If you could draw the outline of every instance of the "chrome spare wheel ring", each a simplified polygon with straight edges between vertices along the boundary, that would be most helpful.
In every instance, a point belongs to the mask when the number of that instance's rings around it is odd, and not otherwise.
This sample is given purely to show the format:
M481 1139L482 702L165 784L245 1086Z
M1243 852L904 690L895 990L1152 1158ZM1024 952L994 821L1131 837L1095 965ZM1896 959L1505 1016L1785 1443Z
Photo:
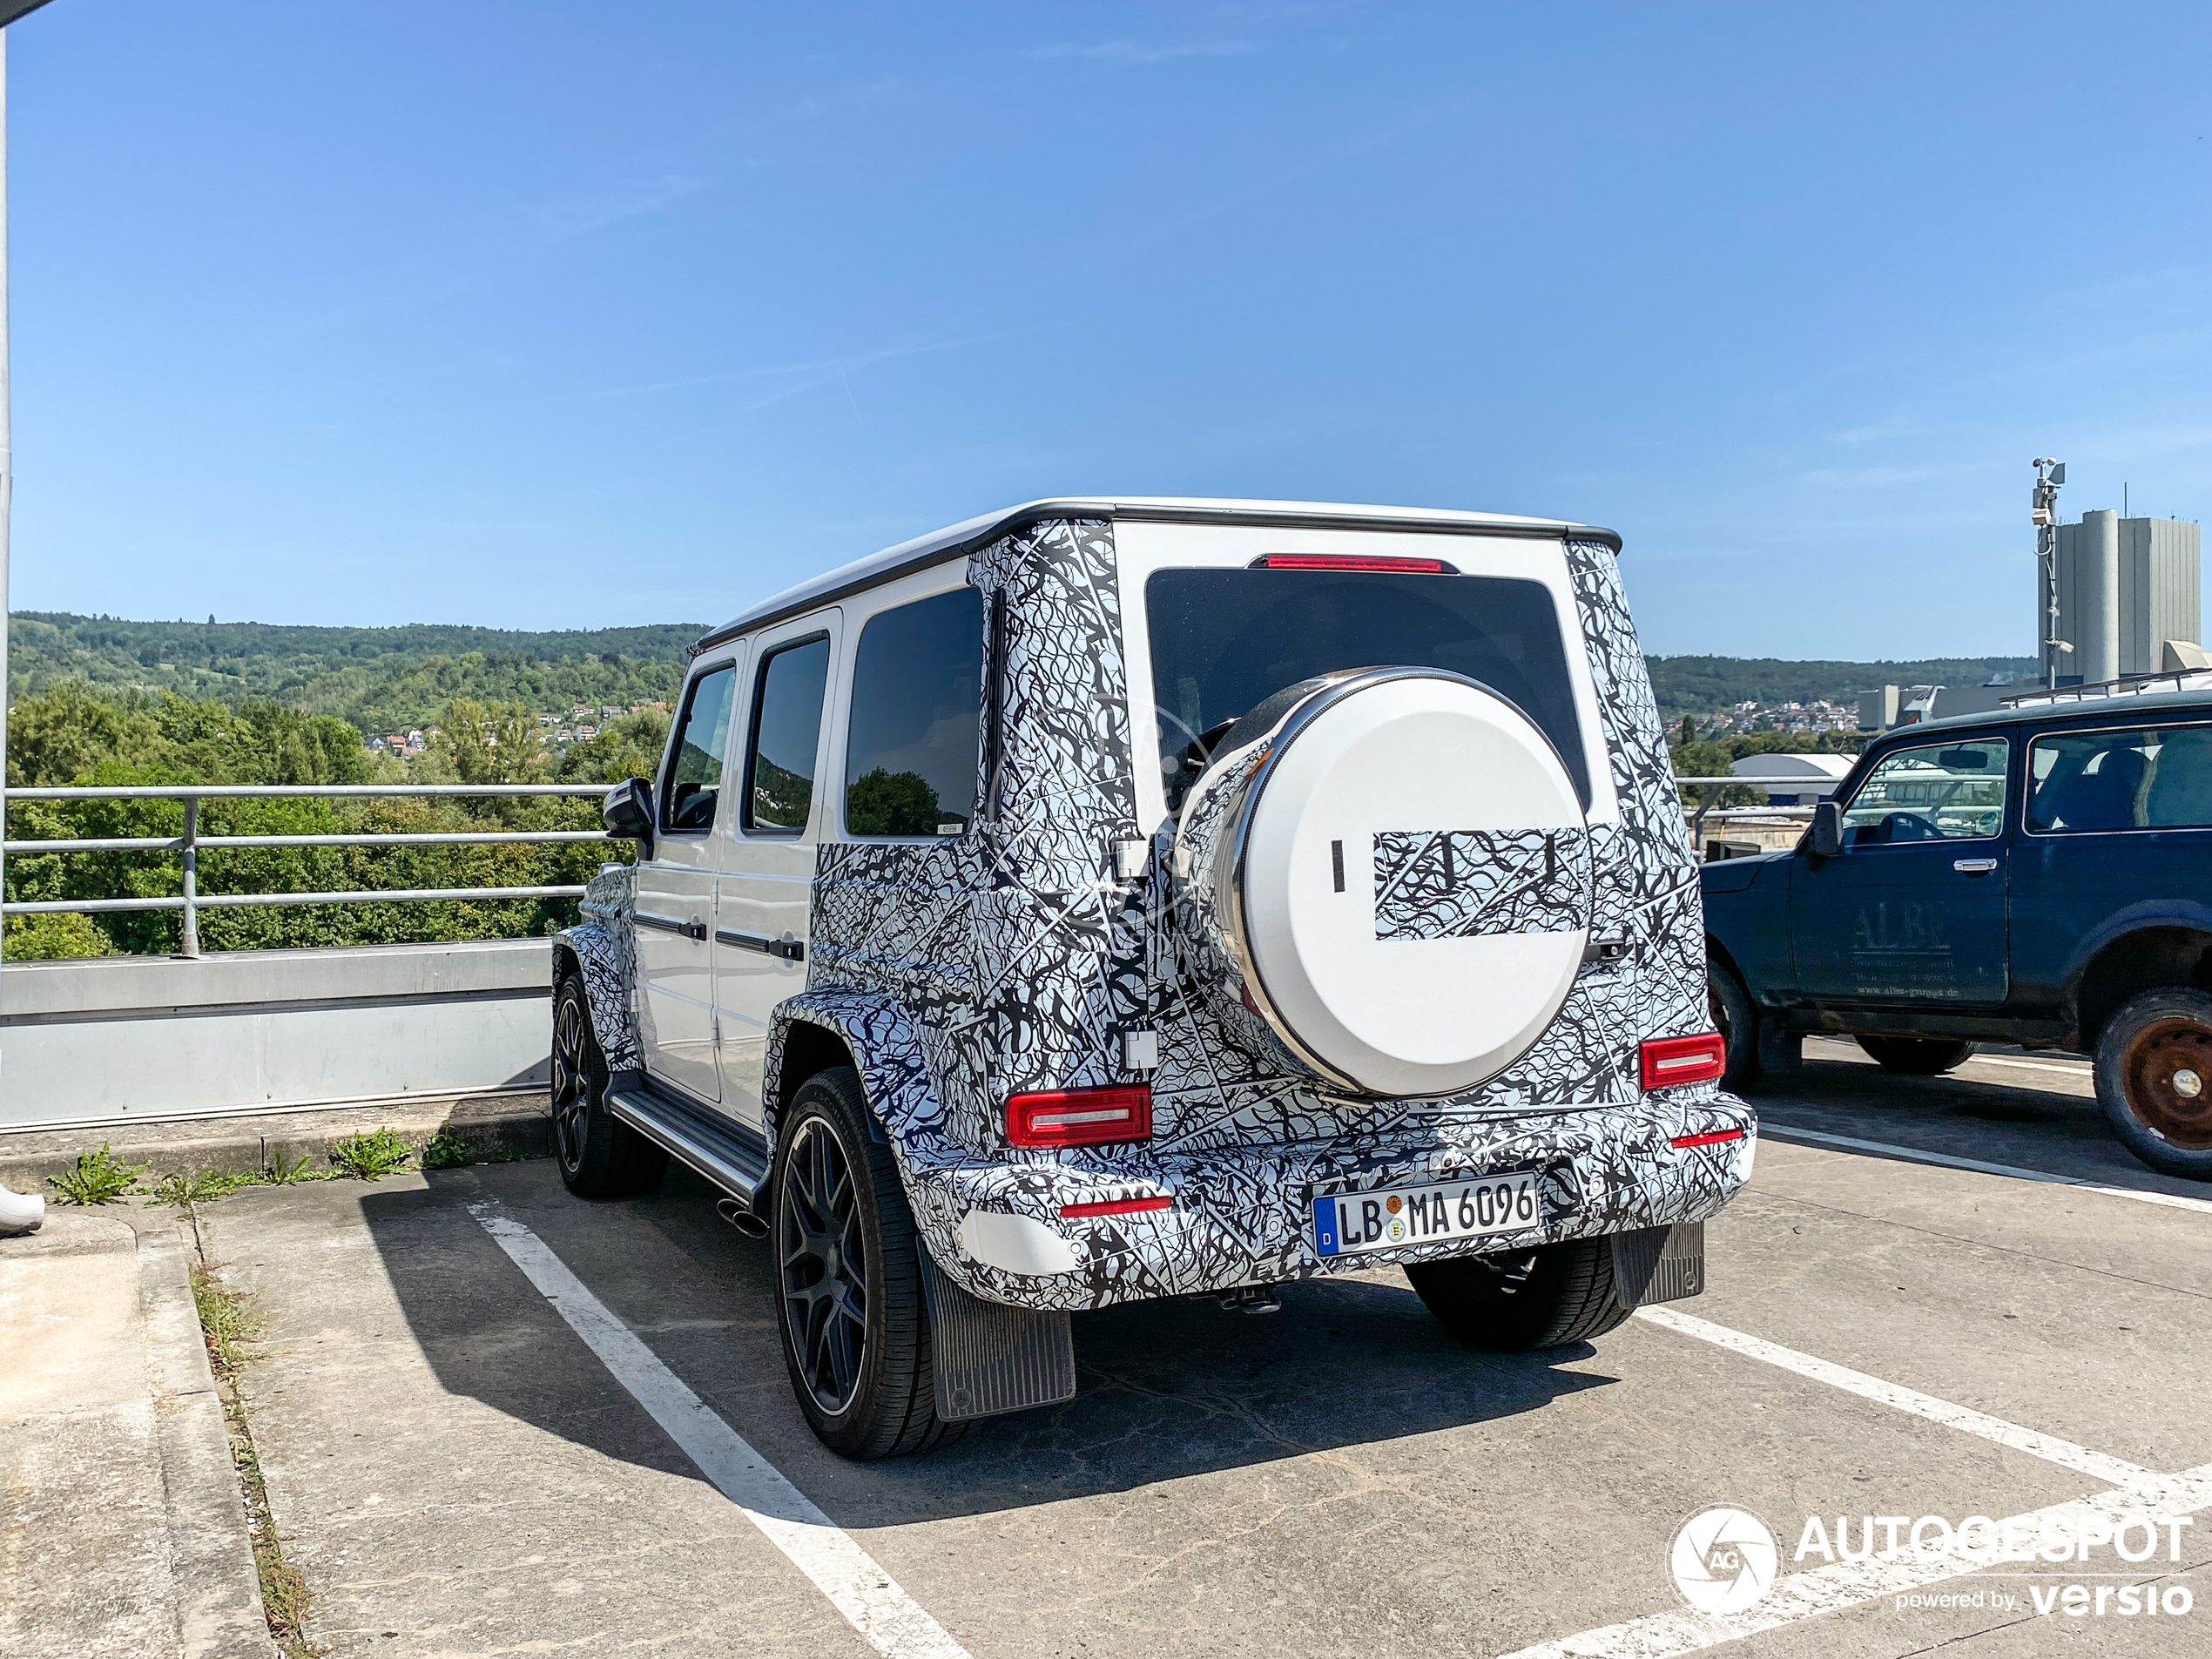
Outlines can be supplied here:
M2187 1150L2212 1150L2212 1093L2207 1092L2206 1079L2212 1076L2212 1030L2191 1018L2167 1018L2148 1024L2129 1042L2122 1061L2122 1076L2128 1104L2141 1123L2170 1144Z
M801 1124L784 1168L778 1201L778 1244L789 1340L807 1389L819 1409L833 1415L848 1406L860 1389L865 1361L868 1285L853 1168L832 1125L818 1116Z
M556 1008L551 1061L551 1093L557 1153L563 1166L572 1170L579 1167L583 1157L590 1105L585 1053L587 1039L583 1009L577 997L563 996Z

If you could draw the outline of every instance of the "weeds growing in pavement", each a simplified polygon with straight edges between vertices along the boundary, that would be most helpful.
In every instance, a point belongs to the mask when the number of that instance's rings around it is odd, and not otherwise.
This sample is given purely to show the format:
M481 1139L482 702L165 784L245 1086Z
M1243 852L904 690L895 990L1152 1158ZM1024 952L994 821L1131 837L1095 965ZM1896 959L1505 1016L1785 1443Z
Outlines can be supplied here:
M421 1150L421 1167L426 1170L459 1167L472 1162L466 1144L461 1137L442 1129L433 1136Z
M242 1187L261 1184L265 1177L253 1173L224 1173L208 1170L187 1174L173 1174L159 1177L153 1189L153 1197L145 1201L149 1206L165 1204L185 1206L212 1201Z
M337 1141L331 1148L329 1160L343 1176L371 1182L401 1170L415 1154L405 1140L395 1131L387 1127L369 1132L357 1133Z
M48 1179L57 1190L59 1203L75 1205L98 1205L115 1202L132 1190L148 1166L127 1166L112 1156L110 1143L106 1143L96 1152L80 1153L71 1170Z
M312 1154L302 1154L297 1160L288 1164L280 1157L274 1159L264 1173L263 1178L268 1184L290 1185L301 1182L332 1178L330 1172L314 1171L308 1169L312 1160Z
M235 1373L251 1357L246 1350L260 1334L263 1321L248 1305L245 1296L223 1285L205 1264L193 1264L190 1272L195 1305L216 1369L227 1375Z
M209 1267L197 1263L191 1269L192 1288L217 1381L234 1467L239 1479L267 1627L283 1659L317 1659L317 1650L307 1639L303 1627L310 1608L310 1589L302 1574L284 1557L238 1385L239 1371L253 1356L247 1350L261 1332L262 1321L242 1294L222 1285Z

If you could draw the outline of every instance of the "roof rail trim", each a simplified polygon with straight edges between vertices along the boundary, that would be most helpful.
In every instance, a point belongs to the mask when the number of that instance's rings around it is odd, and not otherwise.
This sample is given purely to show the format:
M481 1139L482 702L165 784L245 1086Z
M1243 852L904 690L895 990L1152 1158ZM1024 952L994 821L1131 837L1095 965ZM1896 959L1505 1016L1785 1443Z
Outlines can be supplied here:
M1062 518L1201 523L1283 528L1325 526L1340 529L1595 542L1620 553L1622 538L1608 528L1560 522L1483 517L1470 514L1433 515L1316 510L1292 506L1126 502L1105 498L1055 498L1033 502L999 514L975 519L900 545L850 566L842 582L837 570L774 597L703 636L686 651L689 658L739 637L907 576L967 556L976 549L1039 523Z

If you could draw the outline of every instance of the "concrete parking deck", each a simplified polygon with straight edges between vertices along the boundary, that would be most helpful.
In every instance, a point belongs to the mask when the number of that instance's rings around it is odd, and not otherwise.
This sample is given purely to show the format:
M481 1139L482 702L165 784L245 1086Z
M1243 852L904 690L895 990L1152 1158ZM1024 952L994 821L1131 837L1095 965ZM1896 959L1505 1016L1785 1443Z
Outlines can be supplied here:
M813 1441L791 1400L777 1344L765 1249L718 1222L707 1189L679 1173L643 1201L583 1204L543 1162L240 1194L205 1213L207 1251L271 1316L272 1356L248 1373L249 1404L273 1512L317 1597L309 1629L330 1655L589 1651L813 1656L1266 1654L1664 1655L1733 1637L1751 1655L2047 1654L2064 1646L2174 1656L2204 1652L2212 1609L2141 1617L2035 1608L2062 1584L2206 1591L2212 1512L2144 1562L2025 1563L1941 1582L1944 1568L1791 1560L1808 1517L2021 1515L2111 1494L2176 1515L2212 1505L2210 1192L2151 1175L2106 1139L2079 1062L1987 1055L1952 1079L1893 1079L1840 1043L1814 1042L1806 1070L1761 1097L1771 1130L1750 1189L1710 1230L1711 1291L1561 1354L1496 1358L1453 1344L1392 1271L1292 1285L1270 1317L1187 1300L1077 1316L1081 1394L1068 1406L983 1423L937 1456L866 1467L843 1463ZM1783 1572L1773 1595L1727 1624L1689 1616L1669 1573L1669 1545L1686 1516L1720 1503L1757 1513L1781 1539ZM1981 1607L1898 1608L1896 1593L1984 1592ZM2055 1174L2079 1186L1955 1167L1946 1157Z

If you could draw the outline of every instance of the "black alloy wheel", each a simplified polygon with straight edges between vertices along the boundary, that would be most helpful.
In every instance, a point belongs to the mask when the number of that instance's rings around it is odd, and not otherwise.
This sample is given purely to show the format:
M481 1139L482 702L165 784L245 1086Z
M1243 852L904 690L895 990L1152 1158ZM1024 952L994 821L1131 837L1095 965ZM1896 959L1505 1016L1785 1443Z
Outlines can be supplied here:
M612 1116L605 1099L610 1075L592 1026L587 994L581 976L572 971L563 977L556 992L553 1020L550 1097L554 1152L564 1184L575 1195L590 1199L636 1196L652 1190L663 1179L669 1159L665 1151Z
M861 1385L867 1344L869 1286L852 1163L826 1118L813 1116L798 1128L780 1187L778 1233L783 1297L799 1379L819 1411L833 1416L847 1409Z
M929 1270L891 1150L875 1127L856 1071L840 1066L806 1080L781 1116L772 1175L771 1236L776 1260L778 1323L794 1397L817 1437L841 1456L870 1460L927 1451L959 1437L967 1425L937 1418L933 1345L923 1279Z

